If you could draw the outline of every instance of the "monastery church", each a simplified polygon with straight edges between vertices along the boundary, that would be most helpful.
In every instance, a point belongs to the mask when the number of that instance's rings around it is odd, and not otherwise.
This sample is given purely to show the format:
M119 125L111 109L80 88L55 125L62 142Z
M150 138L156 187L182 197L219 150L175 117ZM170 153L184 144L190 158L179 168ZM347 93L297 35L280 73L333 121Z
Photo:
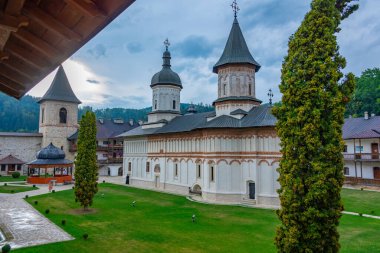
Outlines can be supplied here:
M271 104L265 106L255 95L255 74L260 71L260 66L251 55L235 14L232 27L223 54L213 68L213 72L218 75L217 99L213 103L216 112L198 113L191 107L186 115L180 115L180 95L183 88L179 75L171 69L171 55L168 49L169 44L166 40L166 50L163 54L163 69L154 75L151 80L152 98L152 111L148 116L148 122L119 136L124 138L123 168L126 182L134 186L184 194L199 194L203 200L213 202L279 205L278 195L276 191L279 187L277 180L278 176L276 169L279 165L280 153L280 141L275 130L276 119L271 113Z

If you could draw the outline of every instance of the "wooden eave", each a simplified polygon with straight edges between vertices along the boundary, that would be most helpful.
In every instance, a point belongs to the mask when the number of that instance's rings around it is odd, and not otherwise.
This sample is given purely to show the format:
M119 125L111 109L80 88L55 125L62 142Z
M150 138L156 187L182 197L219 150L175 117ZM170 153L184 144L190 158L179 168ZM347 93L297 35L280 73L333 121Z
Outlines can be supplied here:
M14 0L0 0L0 91L19 99L75 52L104 28L122 12L136 0Z

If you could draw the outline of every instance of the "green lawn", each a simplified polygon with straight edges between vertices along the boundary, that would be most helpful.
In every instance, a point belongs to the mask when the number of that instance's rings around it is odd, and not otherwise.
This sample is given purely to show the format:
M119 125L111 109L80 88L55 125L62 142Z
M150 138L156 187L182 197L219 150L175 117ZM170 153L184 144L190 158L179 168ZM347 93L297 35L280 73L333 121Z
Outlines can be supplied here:
M208 205L191 202L183 197L109 184L100 184L100 189L94 200L95 213L83 215L74 214L73 210L78 210L79 206L75 201L72 190L28 198L27 201L32 204L37 199L39 203L35 207L45 215L44 211L49 207L50 213L46 216L77 239L67 242L56 243L17 250L14 252L144 252L275 252L273 241L276 226L278 221L274 211L241 207ZM344 215L342 219L340 228L341 236L342 252L374 252L380 248L380 243L378 239L380 228L380 221L363 217ZM89 233L89 238L86 242L81 238L84 233ZM198 222L192 223L191 218L192 214L196 214ZM63 218L68 223L63 227L61 223ZM136 199L136 206L132 207L130 203Z
M14 193L30 191L38 189L37 187L19 186L12 185L8 184L7 186L1 185L0 188L0 193Z
M14 178L11 176L0 176L0 182L10 182L21 181L25 181L27 177L28 176L21 176L18 178Z
M380 192L353 190L355 189L342 189L342 197L345 211L361 213L373 215L380 216Z

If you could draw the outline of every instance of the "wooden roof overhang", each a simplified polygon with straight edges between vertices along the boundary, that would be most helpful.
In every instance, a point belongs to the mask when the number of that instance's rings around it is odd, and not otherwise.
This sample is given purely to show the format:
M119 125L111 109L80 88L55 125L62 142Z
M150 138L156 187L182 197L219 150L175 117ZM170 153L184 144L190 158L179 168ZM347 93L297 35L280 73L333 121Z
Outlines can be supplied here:
M131 5L135 0L0 0L0 91L19 99L58 66L98 33L121 13Z

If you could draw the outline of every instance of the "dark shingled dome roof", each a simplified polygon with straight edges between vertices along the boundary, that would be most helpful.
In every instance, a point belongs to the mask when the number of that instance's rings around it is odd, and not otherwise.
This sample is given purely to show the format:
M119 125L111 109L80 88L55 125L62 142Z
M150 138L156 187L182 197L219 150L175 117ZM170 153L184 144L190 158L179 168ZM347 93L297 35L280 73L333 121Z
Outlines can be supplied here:
M238 22L236 18L235 18L223 53L221 57L218 62L214 65L213 70L214 73L217 73L217 69L221 66L228 64L245 64L243 63L254 65L256 68L256 72L258 72L261 66L255 60L252 56L249 50L241 30Z
M48 146L40 150L37 154L36 158L39 159L63 159L65 158L65 154L64 151L56 147L51 143Z
M151 87L153 87L157 85L173 85L182 88L182 85L181 80L178 74L173 71L172 72L170 61L171 57L170 53L167 49L163 54L163 67L161 71L155 74L152 78L151 83Z
M55 76L53 81L48 90L45 94L38 102L40 103L46 100L60 101L69 102L80 104L81 104L81 102L75 95L71 87L64 70L62 66L60 66Z

